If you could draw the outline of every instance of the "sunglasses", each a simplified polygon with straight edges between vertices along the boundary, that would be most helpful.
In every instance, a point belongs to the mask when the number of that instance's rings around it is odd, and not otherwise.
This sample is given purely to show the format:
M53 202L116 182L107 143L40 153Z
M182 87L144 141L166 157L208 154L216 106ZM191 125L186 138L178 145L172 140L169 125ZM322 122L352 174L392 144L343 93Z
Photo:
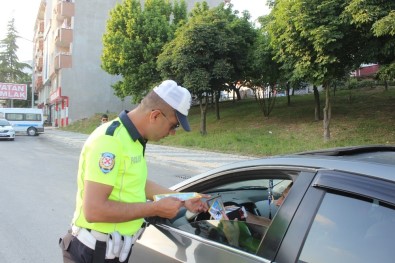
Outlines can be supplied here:
M180 126L179 122L176 122L178 123L172 125L171 128L171 130L175 130L179 128ZM160 110L159 110L160 112L166 119L171 125L172 123L164 113Z

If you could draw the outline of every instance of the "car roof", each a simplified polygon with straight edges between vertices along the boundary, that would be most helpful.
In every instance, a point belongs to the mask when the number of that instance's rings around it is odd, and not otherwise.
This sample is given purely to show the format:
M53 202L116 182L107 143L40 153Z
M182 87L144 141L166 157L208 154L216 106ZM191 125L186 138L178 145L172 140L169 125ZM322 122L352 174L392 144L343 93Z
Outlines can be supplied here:
M174 187L176 188L212 174L243 168L262 166L276 168L281 167L285 169L293 169L297 168L306 169L320 169L349 172L383 179L395 182L395 146L376 146L359 146L335 148L317 151L304 152L292 154L242 161L229 164L222 166L186 180Z
M316 151L312 151L297 153L297 155L316 156L332 156L338 159L342 158L346 159L359 160L364 162L379 163L393 165L395 164L395 146L389 145L371 145L367 146L361 146L343 147L333 148Z

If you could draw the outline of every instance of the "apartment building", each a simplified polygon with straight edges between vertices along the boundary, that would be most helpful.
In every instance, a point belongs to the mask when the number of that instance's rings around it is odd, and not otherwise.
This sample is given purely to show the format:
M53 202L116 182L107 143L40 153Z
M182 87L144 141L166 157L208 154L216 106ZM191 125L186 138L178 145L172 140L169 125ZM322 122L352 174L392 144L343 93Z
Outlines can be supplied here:
M48 121L54 126L64 127L74 121L90 117L96 113L119 112L124 109L132 108L130 97L122 100L114 95L111 85L118 81L120 77L111 75L101 69L102 38L110 11L119 0L94 1L90 0L41 0L34 29L33 80L32 87L38 95L37 106L43 109ZM225 0L205 0L211 6L216 6ZM198 0L187 0L188 8L191 9Z

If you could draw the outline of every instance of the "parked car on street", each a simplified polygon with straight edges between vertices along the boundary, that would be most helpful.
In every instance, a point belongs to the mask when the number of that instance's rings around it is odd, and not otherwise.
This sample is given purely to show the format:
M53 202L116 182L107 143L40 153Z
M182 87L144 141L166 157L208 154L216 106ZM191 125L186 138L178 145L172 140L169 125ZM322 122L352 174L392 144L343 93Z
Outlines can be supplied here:
M10 122L5 119L0 119L0 140L4 139L11 140L13 141L15 137L15 131L13 127Z
M185 192L198 192L221 198L225 206L241 206L254 215L267 218L269 225L255 225L246 221L214 220L209 213L192 214L182 209L175 219L147 218L150 223L134 246L130 262L162 262L224 262L228 263L253 262L317 262L321 263L346 262L393 262L395 255L394 245L395 241L395 146L360 146L332 149L239 162L221 167L194 177L174 186L173 189ZM292 186L282 205L277 208L275 200L281 198L284 190L292 181Z

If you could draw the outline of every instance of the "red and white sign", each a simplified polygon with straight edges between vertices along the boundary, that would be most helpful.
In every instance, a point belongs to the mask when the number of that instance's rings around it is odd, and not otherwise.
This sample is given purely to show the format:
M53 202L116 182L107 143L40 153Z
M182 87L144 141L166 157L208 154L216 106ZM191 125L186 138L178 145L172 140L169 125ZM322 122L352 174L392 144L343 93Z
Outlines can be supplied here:
M25 84L4 83L0 83L0 99L12 99L23 100L27 100L27 85Z
M55 90L55 91L50 94L50 102L53 103L57 101L57 100L61 98L61 89L59 86L59 88Z

